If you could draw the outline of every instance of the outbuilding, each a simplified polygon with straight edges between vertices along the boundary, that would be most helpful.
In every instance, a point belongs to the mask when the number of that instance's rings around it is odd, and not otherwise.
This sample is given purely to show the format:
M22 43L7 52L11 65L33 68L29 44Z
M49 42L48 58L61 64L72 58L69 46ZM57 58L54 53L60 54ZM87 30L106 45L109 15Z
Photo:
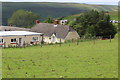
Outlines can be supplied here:
M40 44L41 44L41 43L43 39L43 34L41 33L32 32L26 31L0 31L0 46L3 47L19 46L21 47L25 45Z

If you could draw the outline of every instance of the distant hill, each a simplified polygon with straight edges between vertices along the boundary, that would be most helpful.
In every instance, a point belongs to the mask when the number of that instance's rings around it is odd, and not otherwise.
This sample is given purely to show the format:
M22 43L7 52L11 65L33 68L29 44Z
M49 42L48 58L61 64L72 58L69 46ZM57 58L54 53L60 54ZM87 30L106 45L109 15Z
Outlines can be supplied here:
M41 21L45 20L46 17L50 16L55 18L59 17L63 17L75 14L79 14L79 13L88 11L92 9L98 10L100 11L104 10L102 11L115 11L117 10L117 6L111 5L91 5L87 4L71 3L58 3L42 2L33 2L35 3L31 2L32 3L28 2L18 2L20 3L16 2L3 2L2 5L2 19L3 25L7 25L7 21L10 16L11 16L13 12L19 9L24 9L29 10L40 15L40 19Z

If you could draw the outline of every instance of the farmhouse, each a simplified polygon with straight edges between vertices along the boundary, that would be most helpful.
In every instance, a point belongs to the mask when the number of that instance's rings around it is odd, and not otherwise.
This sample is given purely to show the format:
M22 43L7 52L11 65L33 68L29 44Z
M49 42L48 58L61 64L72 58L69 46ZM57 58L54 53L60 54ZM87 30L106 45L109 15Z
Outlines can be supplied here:
M11 26L0 26L0 31L30 31L30 29L28 28L23 28Z
M65 42L66 40L79 39L80 38L77 32L72 28L66 25L57 24L57 21L56 24L41 23L36 24L35 26L31 28L31 31L35 32L42 33L44 34L44 38L43 41L47 43L56 43Z
M43 36L42 38L43 34L42 33L38 33L26 31L0 31L0 46L3 47L19 46L21 47L25 45L36 44L40 44L42 40Z

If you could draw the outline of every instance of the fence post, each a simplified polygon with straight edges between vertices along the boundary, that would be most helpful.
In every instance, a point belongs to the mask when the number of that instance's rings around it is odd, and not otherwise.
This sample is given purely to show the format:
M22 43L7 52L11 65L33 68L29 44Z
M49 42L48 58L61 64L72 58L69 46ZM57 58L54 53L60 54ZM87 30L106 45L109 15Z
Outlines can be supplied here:
M43 41L42 40L40 45L42 48L42 45Z
M86 40L85 37L86 39L85 35L83 39Z
M60 47L61 45L61 37L60 39Z
M4 48L6 48L6 42L4 42Z
M95 35L93 38L93 44L95 44Z
M111 42L111 34L110 36L110 44Z
M73 44L73 40L72 38L72 42Z
M25 49L25 42L24 40L23 46Z
M77 40L77 45L79 45L79 37Z

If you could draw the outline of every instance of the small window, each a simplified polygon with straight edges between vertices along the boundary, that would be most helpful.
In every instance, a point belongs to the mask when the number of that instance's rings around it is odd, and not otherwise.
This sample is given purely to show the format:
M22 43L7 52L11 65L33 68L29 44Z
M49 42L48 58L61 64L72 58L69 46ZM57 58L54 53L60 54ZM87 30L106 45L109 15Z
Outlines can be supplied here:
M0 39L0 43L4 43L4 40L2 39Z
M16 43L16 38L12 39L11 38L11 43Z
M32 39L33 43L34 41L38 41L38 37L33 37L33 41Z

